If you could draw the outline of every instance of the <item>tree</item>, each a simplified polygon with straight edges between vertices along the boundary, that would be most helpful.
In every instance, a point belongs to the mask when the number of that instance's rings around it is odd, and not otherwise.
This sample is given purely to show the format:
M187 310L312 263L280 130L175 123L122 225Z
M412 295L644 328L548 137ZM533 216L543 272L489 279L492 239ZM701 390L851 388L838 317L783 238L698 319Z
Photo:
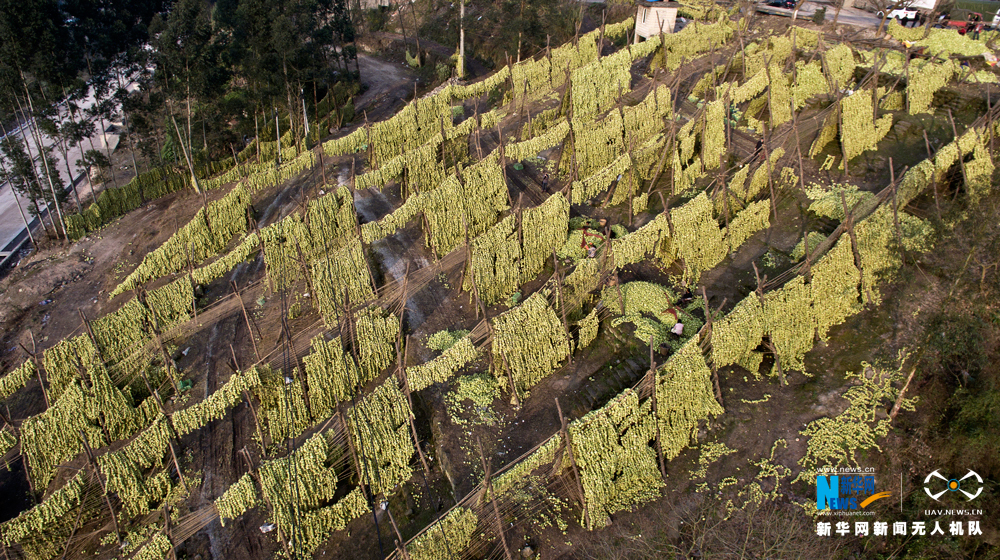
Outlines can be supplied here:
M43 214L38 201L43 202L47 208L54 203L49 187L45 185L34 162L27 152L21 140L12 134L9 134L0 143L0 149L8 165L0 171L4 180L8 182L16 192L20 194L30 202L29 213L33 216L41 218ZM63 199L66 193L62 191ZM55 235L58 237L58 230Z
M102 176L104 170L111 167L111 161L106 155L99 151L91 149L83 153L82 158L77 160L76 164L79 168L84 169L93 177L92 169L96 168L99 172L98 176Z
M82 204L77 191L75 185L72 181L73 176L69 161L68 150L80 141L74 142L74 132L77 128L75 122L71 120L62 126L54 119L50 111L49 114L37 117L38 125L39 129L47 136L56 140L56 145L63 157L73 194L78 207L78 211L82 210Z

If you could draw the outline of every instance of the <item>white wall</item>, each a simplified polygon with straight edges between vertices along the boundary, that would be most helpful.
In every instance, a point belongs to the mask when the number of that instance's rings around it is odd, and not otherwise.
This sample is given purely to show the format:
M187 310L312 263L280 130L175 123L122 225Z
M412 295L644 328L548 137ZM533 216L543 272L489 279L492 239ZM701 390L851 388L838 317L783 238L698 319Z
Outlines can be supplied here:
M636 41L638 41L638 37L647 38L660 35L661 29L663 33L672 33L676 21L677 7L649 7L640 5L637 9L636 22Z

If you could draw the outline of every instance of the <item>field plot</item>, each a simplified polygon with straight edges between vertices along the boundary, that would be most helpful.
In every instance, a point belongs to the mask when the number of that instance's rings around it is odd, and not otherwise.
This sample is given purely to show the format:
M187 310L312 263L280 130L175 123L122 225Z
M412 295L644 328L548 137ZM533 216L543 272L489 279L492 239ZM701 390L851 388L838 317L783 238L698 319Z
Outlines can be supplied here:
M671 557L724 549L725 533L707 528L705 501L718 501L710 516L737 521L760 510L808 535L812 519L792 504L809 504L808 479L824 466L868 465L899 414L914 409L906 375L920 360L916 333L879 339L899 312L899 272L950 240L966 215L993 204L996 73L982 61L988 40L893 26L880 42L841 43L815 26L760 25L713 9L679 32L632 44L632 20L607 25L471 83L448 82L388 117L319 144L261 143L263 161L231 167L204 182L205 198L171 182L120 220L100 229L99 216L71 228L84 238L42 268L67 285L43 324L36 310L11 319L5 347L22 346L0 379L5 408L0 448L9 470L0 476L11 517L0 528L7 558L392 558L593 557ZM792 557L806 545L821 558L840 545L833 541L806 543L790 538L759 554ZM649 550L630 549L635 528L659 517L672 544L646 539ZM925 310L953 304L955 287L920 301ZM901 40L927 46L932 58L914 58Z

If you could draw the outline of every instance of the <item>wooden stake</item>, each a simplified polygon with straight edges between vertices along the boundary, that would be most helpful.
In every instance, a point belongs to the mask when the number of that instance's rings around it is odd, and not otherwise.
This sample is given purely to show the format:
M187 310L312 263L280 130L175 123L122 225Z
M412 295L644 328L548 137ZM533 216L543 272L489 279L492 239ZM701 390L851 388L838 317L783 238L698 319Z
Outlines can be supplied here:
M172 540L170 536L171 531L169 511L169 505L165 503L163 508L164 524L164 532L167 538L171 545L169 553L170 553L170 557L174 560L176 560L176 554Z
M252 402L251 396L248 391L244 390L243 392L243 396L252 414L262 450L262 454L265 458L267 455L266 449L267 448L258 414Z
M941 221L941 211L939 199L939 195L936 183L936 177L932 175L932 187L934 191L935 204L938 220ZM925 142L925 146L927 153L928 159L933 158L926 130L922 130Z
M61 560L65 560L71 542L75 534L79 524L85 504L84 504L82 499L70 534L67 538L61 558ZM5 559L10 560L4 547Z
M966 168L964 162L964 157L960 146L959 137L953 116L950 107L948 110L949 119L953 132L955 142L958 153L958 160L960 164L963 178L963 183L967 184L968 183ZM956 189L955 195L953 197L953 203L957 198L960 189Z
M42 376L42 362L38 356L36 344L31 330L28 330L29 337L34 351L28 352L26 348L22 347L29 355L32 359L36 367L36 374L42 391L46 409L50 407L50 402L47 388ZM10 424L9 420L7 423Z
M517 389L512 374L511 367L504 351L500 353L504 364L507 377L511 387L511 391L514 399L514 404L515 408L519 409L521 405L521 401L518 394Z
M864 272L855 234L853 227L853 211L849 211L846 204L846 199L844 192L840 192L841 196L842 207L845 213L845 222L847 231L851 242L853 255L854 255L855 264L859 271L859 281L864 286ZM870 292L868 295L868 303L873 302Z
M904 396L915 374L919 360L914 364L909 373L903 388L901 389L892 409L889 415L891 421L895 419L901 408Z
M478 437L477 443L482 465L485 475L484 485L487 492L496 517L497 531L504 549L506 560L514 560L505 536L503 528L503 520L496 502L491 481L491 466L486 462L481 441Z
M119 546L122 544L120 531L116 515L112 507L107 491L106 485L101 475L92 450L87 441L85 432L81 429L80 432L81 442L88 457L88 461L101 486L104 499L112 519L114 529Z
M267 507L273 512L275 509L268 495L264 490L264 486L258 474L253 467L249 453L245 447L240 450L248 468L248 472L256 481L262 497ZM283 535L282 527L276 527L278 539L282 546L286 555L289 559L294 558Z
M387 506L385 509L398 540L396 542L397 553L400 555L403 560L411 560L403 543L405 542L390 510Z
M106 363L99 345L90 323L82 309L78 308L78 312L98 355L102 363Z
M905 251L902 240L900 226L898 216L897 188L892 158L888 157L889 164L893 201L893 219L900 251Z
M349 449L351 455L358 481L359 486L365 488L364 478L363 478L360 464L353 440L351 436L351 431L347 421L347 416L344 410L344 406L342 402L338 407L338 409L342 424L343 424Z
M144 369L139 371L149 392L154 399L161 414L163 414L168 424L168 427L171 433L171 438L167 441L172 460L173 461L182 488L186 493L188 489L184 480L183 475L176 453L173 440L177 439L177 434L174 429L171 417L166 411L158 392L154 390Z
M661 475L666 483L667 478L667 473L665 467L665 463L662 451L661 442L660 424L658 416L657 386L656 379L656 365L654 357L653 341L653 337L650 337L649 347L650 357L650 368L647 373L647 383L651 389L651 403L653 419L655 430L655 444Z
M554 249L552 255L553 257L554 269L556 276L556 282L558 302L561 312L564 329L568 342L572 341L566 316L566 303L563 297L562 286L562 281L560 273L556 251ZM569 364L572 365L573 363L572 351L569 356Z
M253 326L248 313L247 309L235 282L236 281L231 281L231 285L235 295L239 301L256 357L259 363L261 358L254 334ZM256 335L262 337L258 328ZM234 354L234 360L235 358L235 352Z
M403 351L402 359L399 364L399 376L402 382L404 391L410 408L410 413L408 417L411 430L411 435L426 475L430 475L430 470L425 456L422 450L415 426L415 420L413 412L413 402L407 376L405 373L405 366L407 359L409 344L409 335L406 338L406 346ZM400 361L400 353L399 342L397 338L397 360Z
M579 493L581 504L584 514L584 526L589 528L589 514L586 504L586 497L575 458L571 439L567 426L567 421L561 409L558 396L555 401L561 425L560 432L562 436L567 450L569 454L572 470L577 482L577 489Z

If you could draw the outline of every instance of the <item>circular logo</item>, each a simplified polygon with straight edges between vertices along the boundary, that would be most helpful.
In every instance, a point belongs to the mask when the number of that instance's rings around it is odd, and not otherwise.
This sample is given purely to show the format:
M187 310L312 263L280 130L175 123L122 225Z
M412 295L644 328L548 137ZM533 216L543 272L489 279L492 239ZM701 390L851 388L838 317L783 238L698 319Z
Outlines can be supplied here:
M970 501L978 497L982 490L983 479L977 473L971 470L964 476L959 479L949 479L936 470L926 476L924 482L924 490L927 495L936 501L947 492L960 492L966 496ZM979 486L974 493L962 489L962 481L972 478L977 482ZM939 479L945 482L945 488L936 492L931 490L931 486L936 490L942 487L934 479Z

